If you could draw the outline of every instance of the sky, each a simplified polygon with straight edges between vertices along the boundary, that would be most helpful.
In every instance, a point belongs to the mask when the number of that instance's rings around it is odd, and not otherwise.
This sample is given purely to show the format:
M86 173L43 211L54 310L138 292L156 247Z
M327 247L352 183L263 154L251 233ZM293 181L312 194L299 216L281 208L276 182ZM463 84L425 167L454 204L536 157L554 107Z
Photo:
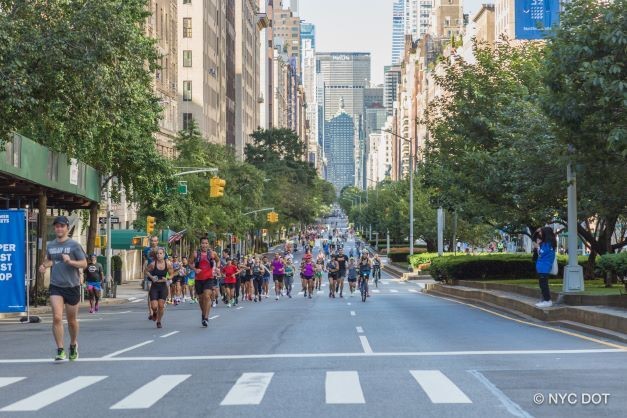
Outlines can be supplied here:
M299 0L299 14L301 19L316 25L316 49L320 52L370 52L372 57L372 81L376 84L383 84L383 67L390 64L391 58L392 32L392 12L394 0ZM473 13L477 11L482 3L490 3L490 0L464 0L464 13ZM289 0L284 0L284 6L289 5Z

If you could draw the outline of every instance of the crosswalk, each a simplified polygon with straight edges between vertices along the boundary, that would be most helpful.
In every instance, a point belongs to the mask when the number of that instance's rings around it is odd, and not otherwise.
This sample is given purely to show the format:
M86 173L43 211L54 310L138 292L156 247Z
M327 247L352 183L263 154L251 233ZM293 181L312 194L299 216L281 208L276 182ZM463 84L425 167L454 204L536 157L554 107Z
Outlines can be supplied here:
M174 375L161 375L136 388L129 387L130 394L123 394L120 400L112 400L111 410L138 410L150 408L169 395L173 397L182 390L191 390L186 385L194 387L195 383L191 382L192 374L178 374ZM77 376L4 406L0 402L0 412L13 412L40 411L51 405L61 402L76 393L86 389L98 390L97 383L115 378L109 376L95 375L93 376ZM406 370L406 376L412 382L411 375L416 386L412 392L416 402L430 402L434 404L467 404L473 402L449 377L439 370ZM278 382L273 389L272 383L275 377L274 372L255 372L241 374L226 393L219 405L223 407L230 407L262 404L267 392L273 390L284 390ZM324 386L324 402L329 405L346 404L367 404L367 398L361 385L360 372L353 370L326 371L324 379L318 383ZM0 388L22 384L26 391L30 386L27 377L0 377ZM0 390L0 399L5 398Z

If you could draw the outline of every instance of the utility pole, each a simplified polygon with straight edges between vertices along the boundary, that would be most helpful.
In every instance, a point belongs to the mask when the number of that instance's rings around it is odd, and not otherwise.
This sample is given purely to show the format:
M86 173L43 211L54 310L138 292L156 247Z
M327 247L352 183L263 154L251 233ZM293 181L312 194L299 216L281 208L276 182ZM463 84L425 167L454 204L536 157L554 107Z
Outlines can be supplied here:
M567 222L568 232L568 265L564 268L563 287L563 292L575 292L584 291L583 268L578 264L577 257L577 240L578 236L577 229L577 204L576 181L576 173L570 160L567 166L567 176L568 186L567 190L568 206L568 218Z

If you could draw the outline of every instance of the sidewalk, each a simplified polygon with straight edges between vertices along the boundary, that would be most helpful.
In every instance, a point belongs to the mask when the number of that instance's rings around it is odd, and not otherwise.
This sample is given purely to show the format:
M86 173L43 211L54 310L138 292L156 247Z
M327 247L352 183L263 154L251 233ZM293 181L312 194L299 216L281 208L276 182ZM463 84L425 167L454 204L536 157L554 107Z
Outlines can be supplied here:
M99 303L101 306L112 305L127 303L139 300L145 300L146 298L147 292L141 289L141 280L127 281L124 284L117 286L117 298L102 298ZM32 307L30 309L30 315L43 315L51 313L51 307L47 304L46 306ZM25 317L27 313L0 313L0 319ZM89 301L87 300L79 304L81 310L89 308Z
M440 296L450 297L471 303L501 310L523 317L529 317L568 328L627 343L627 309L609 306L574 306L556 302L551 308L536 308L538 298L503 290L485 289L460 285L447 285L439 283L426 284L423 292Z

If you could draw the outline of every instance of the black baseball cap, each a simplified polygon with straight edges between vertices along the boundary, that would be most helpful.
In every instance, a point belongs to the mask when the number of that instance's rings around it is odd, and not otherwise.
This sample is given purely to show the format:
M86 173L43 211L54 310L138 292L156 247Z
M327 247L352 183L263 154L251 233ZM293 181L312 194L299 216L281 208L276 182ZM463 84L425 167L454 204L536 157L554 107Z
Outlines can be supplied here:
M69 226L70 224L70 223L69 219L65 216L57 216L54 220L52 225L61 224Z

